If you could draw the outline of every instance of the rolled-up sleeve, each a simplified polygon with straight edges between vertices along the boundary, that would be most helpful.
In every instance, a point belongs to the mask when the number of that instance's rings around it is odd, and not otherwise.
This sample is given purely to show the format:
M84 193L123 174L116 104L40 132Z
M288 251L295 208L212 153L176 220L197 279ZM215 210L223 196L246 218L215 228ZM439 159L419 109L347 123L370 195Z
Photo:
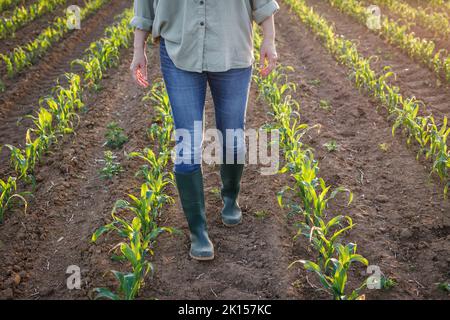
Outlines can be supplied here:
M154 11L153 4L154 0L134 0L134 15L130 23L133 27L147 31L152 31L152 27L155 16L154 15Z
M250 0L252 1L253 13L252 11L253 20L258 24L262 23L266 19L271 16L279 10L279 6L277 2L274 0Z

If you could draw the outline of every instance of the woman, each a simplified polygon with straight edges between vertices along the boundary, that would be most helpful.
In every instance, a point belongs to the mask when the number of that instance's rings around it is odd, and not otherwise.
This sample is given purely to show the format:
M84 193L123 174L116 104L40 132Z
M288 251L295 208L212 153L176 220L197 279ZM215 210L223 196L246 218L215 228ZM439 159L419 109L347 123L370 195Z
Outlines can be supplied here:
M161 68L171 105L175 126L177 145L175 167L175 179L183 210L188 222L191 238L190 256L197 260L210 260L214 258L214 247L208 236L206 220L201 162L201 143L203 135L203 118L207 83L209 85L214 102L217 128L222 135L223 160L220 170L222 182L221 194L224 204L221 214L223 223L229 227L239 224L242 219L242 213L237 201L244 164L239 160L245 152L245 143L239 142L244 140L232 138L232 142L227 142L227 130L233 130L243 136L245 116L252 71L253 53L252 22L261 24L264 37L261 48L261 72L263 76L268 75L276 65L274 14L279 8L277 2L270 0L135 0L134 5L135 14L130 24L136 28L134 42L134 57L130 68L134 80L141 86L147 86L147 62L145 50L147 37L151 31L153 38L160 38L160 58Z

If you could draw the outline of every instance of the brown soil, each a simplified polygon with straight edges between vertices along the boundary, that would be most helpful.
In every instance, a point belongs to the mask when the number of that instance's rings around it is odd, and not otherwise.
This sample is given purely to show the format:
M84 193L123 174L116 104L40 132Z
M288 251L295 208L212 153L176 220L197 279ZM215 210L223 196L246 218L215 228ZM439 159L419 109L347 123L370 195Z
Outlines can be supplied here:
M278 45L282 64L294 66L297 72L290 74L290 79L299 85L296 97L301 103L302 121L323 126L320 133L311 131L307 141L316 149L315 155L321 162L321 174L330 184L348 186L355 194L355 201L349 208L343 207L343 198L332 204L329 213L350 214L358 225L345 239L358 243L359 251L387 275L396 279L400 284L389 291L365 291L367 299L449 299L436 288L436 282L449 281L449 219L450 205L442 196L442 185L435 179L428 178L429 163L416 162L414 150L407 149L402 135L391 137L390 125L383 112L376 113L376 104L357 91L349 80L345 68L339 67L321 45L301 23L282 4L281 13L277 15ZM88 241L93 231L110 220L110 210L115 201L129 192L135 192L140 183L133 176L139 165L138 161L125 159L121 152L117 152L126 172L110 181L99 180L98 171L102 166L96 160L102 158L105 127L112 120L120 121L130 139L123 149L129 152L150 144L145 132L151 121L151 107L141 101L144 92L130 83L128 71L132 51L126 49L120 66L104 82L104 90L88 97L89 112L84 114L76 135L68 137L39 167L37 188L25 217L19 210L8 213L5 223L0 228L0 298L49 299L85 299L91 296L91 288L115 286L108 269L126 270L126 266L111 261L109 251L119 240L114 236L106 236L95 246ZM295 219L286 219L286 213L276 204L276 192L291 182L287 175L261 176L258 166L247 166L243 177L240 201L244 214L244 223L233 229L222 227L219 217L221 203L215 192L219 185L218 167L204 165L206 199L210 234L216 249L216 260L201 264L188 257L188 231L175 190L169 190L177 202L163 211L161 224L178 228L182 235L163 235L158 241L153 262L157 271L141 293L140 298L179 299L329 299L328 295L314 287L320 287L316 278L299 267L287 268L290 262L300 258L314 258L304 238L293 241ZM266 104L256 99L256 92L253 85L247 115L247 128L256 128L271 120ZM70 265L81 266L83 278L83 290L66 290L66 268ZM151 79L159 78L157 51L152 51L150 59ZM337 140L339 151L328 153L322 145L332 139ZM214 122L211 99L208 95L207 111L208 127ZM328 100L333 108L329 111L321 110L319 100ZM351 277L353 286L363 279L357 268ZM390 145L387 153L380 150L380 142Z
M328 4L328 1L308 0L307 3L313 7L317 13L322 15L329 21L333 21L337 34L341 34L347 38L358 43L358 49L364 57L377 56L378 59L373 61L372 65L375 71L382 72L384 67L390 66L392 71L396 73L396 78L391 82L400 87L403 95L406 97L410 97L414 96L425 103L429 111L440 120L445 116L450 116L450 85L438 81L438 77L431 70L419 63L415 63L407 55L402 53L399 49L392 46L386 45L385 41L374 33L370 32L366 27L360 24L354 19Z

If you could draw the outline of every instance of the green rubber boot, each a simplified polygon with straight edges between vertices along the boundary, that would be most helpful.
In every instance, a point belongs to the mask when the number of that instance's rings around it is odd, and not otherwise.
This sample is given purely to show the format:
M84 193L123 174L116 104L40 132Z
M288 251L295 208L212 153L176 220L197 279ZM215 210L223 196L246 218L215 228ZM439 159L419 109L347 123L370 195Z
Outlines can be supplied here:
M242 176L244 165L242 164L222 164L220 171L222 182L221 196L224 204L224 206L221 213L223 225L230 227L238 225L242 220L242 212L239 206L237 201L240 188L240 181Z
M191 242L190 255L194 260L210 260L214 259L214 247L208 236L205 209L202 169L187 174L179 173L175 173L176 182L183 210L189 225Z

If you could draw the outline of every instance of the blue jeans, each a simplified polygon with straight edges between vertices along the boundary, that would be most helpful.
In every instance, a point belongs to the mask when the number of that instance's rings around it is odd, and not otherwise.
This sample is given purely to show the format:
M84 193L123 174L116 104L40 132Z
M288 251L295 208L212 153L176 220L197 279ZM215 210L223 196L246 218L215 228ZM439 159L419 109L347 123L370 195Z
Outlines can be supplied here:
M167 53L163 38L160 42L160 55L161 69L171 105L172 115L174 119L176 140L176 162L174 168L175 173L189 173L200 169L202 158L203 128L204 109L205 103L207 84L209 84L214 103L216 124L220 139L221 158L222 163L233 163L245 156L245 148L244 131L246 109L252 72L252 67L229 70L225 72L204 72L200 73L184 71L176 67ZM233 141L229 143L226 135Z

